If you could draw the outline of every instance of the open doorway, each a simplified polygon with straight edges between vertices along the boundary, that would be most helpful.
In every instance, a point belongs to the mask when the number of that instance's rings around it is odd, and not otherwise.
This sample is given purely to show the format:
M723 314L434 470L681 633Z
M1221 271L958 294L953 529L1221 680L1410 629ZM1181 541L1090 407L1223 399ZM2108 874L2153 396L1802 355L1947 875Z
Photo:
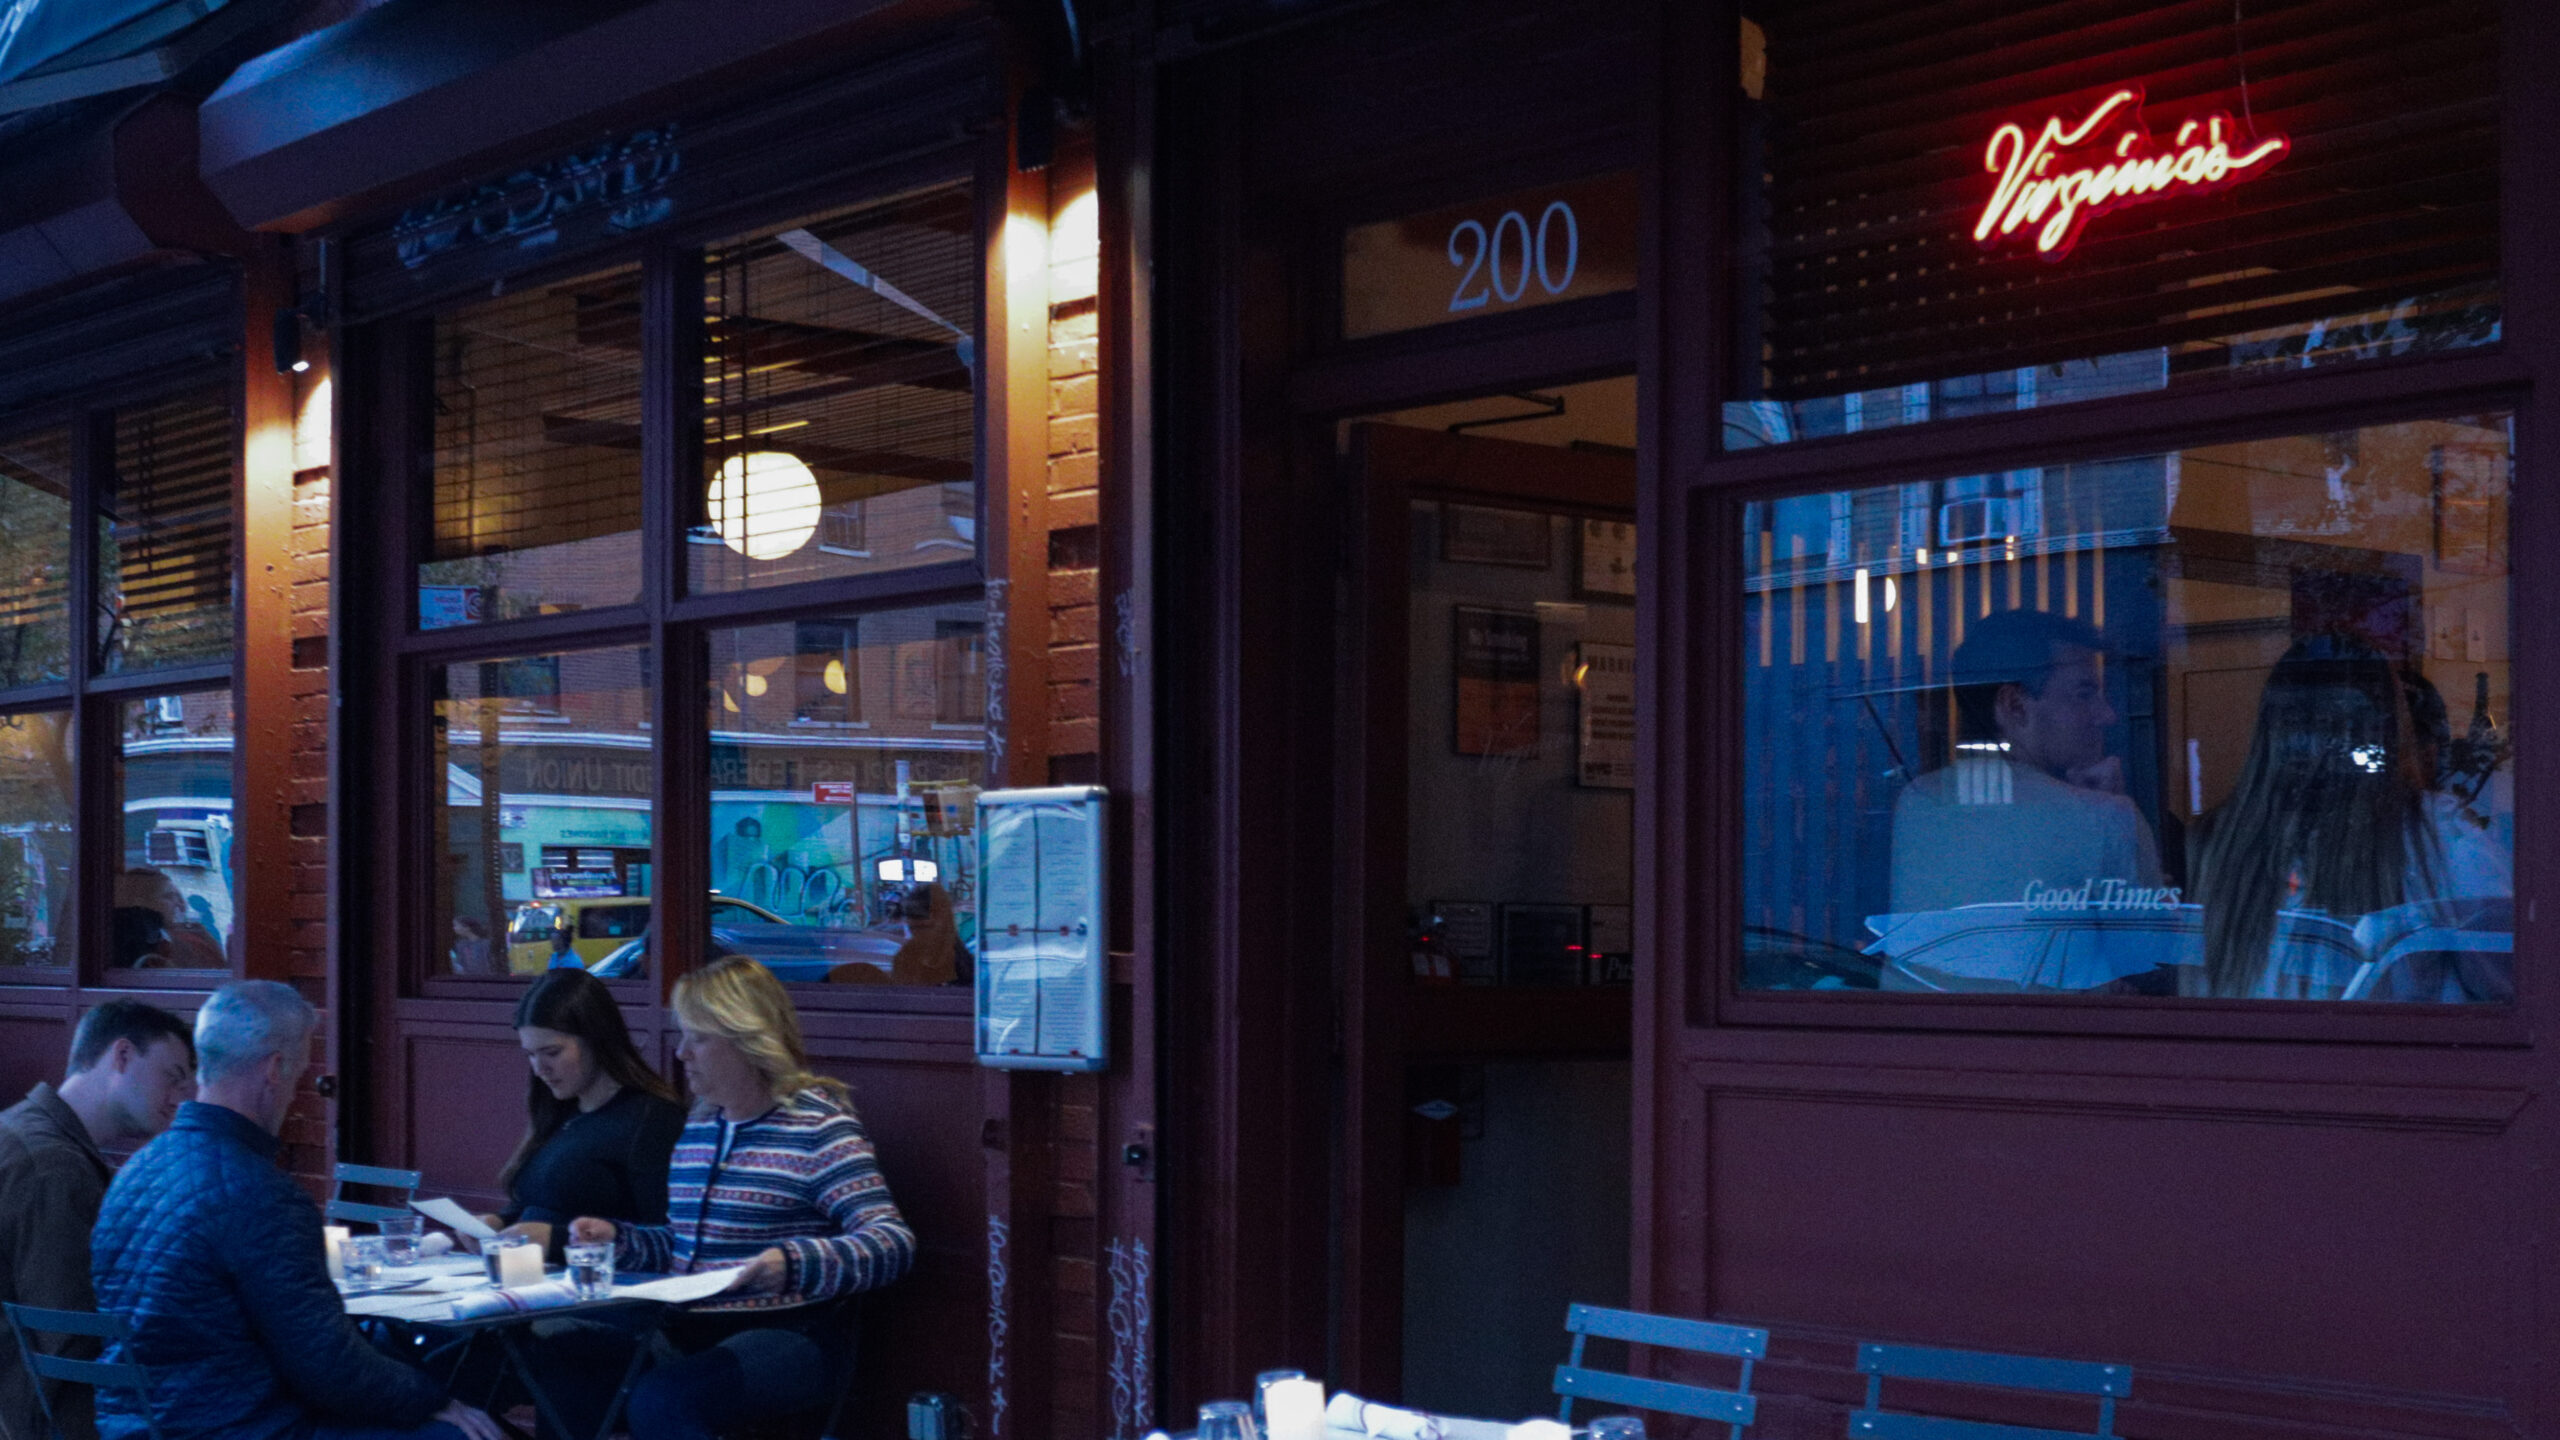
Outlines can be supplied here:
M1341 1300L1364 1311L1365 1372L1401 1375L1401 1399L1428 1409L1516 1417L1544 1409L1567 1303L1624 1304L1629 1276L1630 1015L1634 975L1632 838L1635 777L1635 382L1631 377L1532 389L1367 417L1341 426L1341 452L1359 488L1366 531L1354 639L1363 659L1360 774L1370 873L1361 879L1369 963L1348 969L1350 1112L1371 1169L1392 1151L1396 1183L1347 1174L1343 1218L1354 1237Z

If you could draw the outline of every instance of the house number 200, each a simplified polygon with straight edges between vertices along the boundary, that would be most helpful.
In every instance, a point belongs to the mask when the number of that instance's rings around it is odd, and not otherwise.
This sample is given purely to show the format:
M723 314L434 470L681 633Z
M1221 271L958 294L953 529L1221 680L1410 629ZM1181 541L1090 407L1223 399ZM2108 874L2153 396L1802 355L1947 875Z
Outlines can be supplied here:
M1572 285L1579 260L1579 231L1574 211L1566 201L1557 200L1544 207L1534 227L1520 210L1505 211L1489 230L1482 221L1467 218L1452 228L1446 245L1449 262L1461 272L1447 309L1453 313L1484 307L1490 302L1515 303L1525 295L1533 278L1548 295L1560 295Z

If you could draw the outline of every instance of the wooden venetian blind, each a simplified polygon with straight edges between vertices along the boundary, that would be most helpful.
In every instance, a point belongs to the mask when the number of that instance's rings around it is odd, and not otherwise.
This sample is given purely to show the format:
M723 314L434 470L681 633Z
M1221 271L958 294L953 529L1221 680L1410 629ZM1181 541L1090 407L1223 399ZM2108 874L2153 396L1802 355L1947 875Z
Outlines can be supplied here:
M71 438L68 430L57 427L0 438L0 689L60 679L67 673L69 620Z
M1800 0L1754 16L1745 38L1746 169L1764 182L1743 209L1745 349L1763 397L1798 399L2140 351L2159 356L2167 379L2481 343L2496 338L2498 260L2497 45L2495 0L1857 0ZM2184 116L2224 110L2255 134L2289 136L2290 155L2251 182L2100 215L2062 263L2048 263L2023 244L1984 251L1972 233L1997 179L1984 168L1986 144L2000 123L2085 112L2092 90L2141 85L2146 125L2164 148Z
M234 458L239 445L231 407L220 392L201 393L117 411L113 418L114 472L101 490L101 504L113 527L100 598L106 613L105 663L111 671L228 659L232 640Z
M577 280L513 293L443 313L434 322L435 379L432 561L500 554L639 530L641 523L641 325L638 268L627 266ZM628 567L620 552L599 553L592 563Z

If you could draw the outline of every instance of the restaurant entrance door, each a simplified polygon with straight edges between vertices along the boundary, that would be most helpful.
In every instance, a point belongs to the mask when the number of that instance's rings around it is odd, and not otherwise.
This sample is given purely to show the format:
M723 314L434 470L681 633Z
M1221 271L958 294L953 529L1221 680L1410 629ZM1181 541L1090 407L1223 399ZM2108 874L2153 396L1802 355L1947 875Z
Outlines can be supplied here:
M1628 1276L1629 1021L1634 965L1630 848L1633 820L1635 383L1617 378L1411 410L1344 426L1339 435L1356 506L1343 667L1341 915L1342 1106L1335 1145L1341 1265L1334 1300L1341 1368L1367 1390L1434 1409L1515 1416L1542 1409L1566 1303L1624 1303Z

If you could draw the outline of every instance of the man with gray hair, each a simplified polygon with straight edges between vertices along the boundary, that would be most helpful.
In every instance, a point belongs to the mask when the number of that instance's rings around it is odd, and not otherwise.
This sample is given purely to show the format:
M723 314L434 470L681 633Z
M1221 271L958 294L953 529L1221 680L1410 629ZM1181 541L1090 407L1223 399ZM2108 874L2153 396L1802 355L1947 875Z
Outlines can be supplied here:
M195 1027L198 1099L181 1107L169 1130L138 1153L114 1178L93 1237L92 1272L99 1305L126 1317L130 1333L106 1357L154 1369L149 1415L124 1391L100 1395L97 1419L104 1440L157 1434L171 1440L501 1440L495 1424L423 1372L373 1349L351 1323L326 1272L320 1210L276 1163L277 1138L311 1054L319 1015L292 987L249 980L218 990L199 1011Z

